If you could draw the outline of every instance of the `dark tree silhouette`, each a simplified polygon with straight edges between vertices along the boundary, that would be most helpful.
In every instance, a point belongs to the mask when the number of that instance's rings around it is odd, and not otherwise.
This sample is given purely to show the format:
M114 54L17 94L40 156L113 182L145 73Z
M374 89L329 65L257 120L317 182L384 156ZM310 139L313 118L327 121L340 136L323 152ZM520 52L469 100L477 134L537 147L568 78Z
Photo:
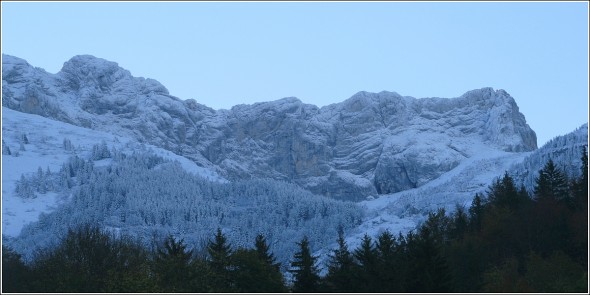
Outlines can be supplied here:
M544 168L539 171L539 175L536 180L536 184L534 190L535 196L537 200L553 200L557 201L564 200L568 198L568 185L567 180L563 173L555 166L553 161L550 159L544 167Z
M309 247L309 242L307 236L304 236L301 242L297 243L300 250L294 254L294 259L291 263L291 269L290 271L294 276L293 292L300 293L305 293L318 292L319 284L320 282L319 271L316 265L317 257L311 255L311 251Z
M353 257L348 248L344 239L344 234L341 226L338 231L338 238L337 240L338 246L329 257L328 268L328 272L325 279L330 290L336 292L353 292L356 288L356 284L354 270L354 262Z
M218 228L213 241L210 241L207 249L210 257L210 266L212 273L212 282L213 288L219 292L232 292L234 289L230 268L231 264L231 253L232 255L231 245L227 242L227 238L223 235L220 228Z

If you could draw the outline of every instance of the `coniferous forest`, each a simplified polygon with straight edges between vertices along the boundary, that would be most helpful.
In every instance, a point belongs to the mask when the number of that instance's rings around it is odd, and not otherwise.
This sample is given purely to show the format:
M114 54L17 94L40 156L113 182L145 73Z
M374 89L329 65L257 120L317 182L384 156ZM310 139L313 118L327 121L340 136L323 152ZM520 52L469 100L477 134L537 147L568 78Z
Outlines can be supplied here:
M539 173L532 194L515 185L513 178L507 173L493 182L485 194L477 194L469 208L458 207L452 214L441 210L430 213L428 219L415 230L404 235L385 231L374 237L366 235L358 247L352 250L346 245L343 227L337 228L337 248L333 250L323 273L306 235L300 238L285 275L271 250L265 236L257 235L249 247L233 247L220 229L212 233L206 245L190 245L171 236L159 242L158 247L149 250L133 238L108 232L90 224L70 229L53 248L36 252L32 261L26 261L12 249L2 247L2 292L174 292L260 292L265 293L288 292L373 292L377 293L438 292L588 292L588 166L587 153L585 147L582 153L582 176L571 181L550 159Z

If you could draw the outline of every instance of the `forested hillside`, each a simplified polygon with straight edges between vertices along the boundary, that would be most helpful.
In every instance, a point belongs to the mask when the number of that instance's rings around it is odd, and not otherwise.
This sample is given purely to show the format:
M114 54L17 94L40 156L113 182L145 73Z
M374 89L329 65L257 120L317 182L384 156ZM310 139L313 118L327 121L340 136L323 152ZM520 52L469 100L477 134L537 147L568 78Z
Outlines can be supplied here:
M139 151L129 155L110 149L100 143L94 147L89 159L74 155L57 171L47 171L39 168L38 173L28 176L22 176L16 187L17 193L23 198L35 198L49 192L55 192L67 200L53 212L41 215L39 221L26 225L18 237L5 240L29 260L37 249L52 247L71 228L83 224L97 225L119 235L127 235L140 238L143 245L152 248L164 237L171 234L178 238L183 238L193 247L203 247L213 228L222 228L231 242L238 246L248 245L258 234L264 234L270 241L279 261L285 262L303 233L308 235L314 246L321 247L327 245L335 234L338 224L349 230L359 224L363 216L363 210L353 203L333 200L314 195L292 184L271 180L247 180L228 183L214 182L187 172L176 162L171 162L145 151Z
M292 280L285 280L264 235L256 235L249 244L231 244L223 232L209 233L207 242L199 247L173 237L161 238L151 251L125 235L118 235L89 226L76 227L62 234L56 248L38 253L27 264L11 249L3 248L3 291L8 292L323 292L564 292L588 292L588 179L587 152L585 146L581 152L581 175L570 182L566 181L565 173L550 160L538 171L533 194L529 195L523 187L517 188L509 173L497 178L484 195L477 194L469 208L459 208L450 215L442 209L432 213L418 229L405 235L385 231L375 237L366 236L359 247L349 250L343 238L344 228L340 227L336 236L339 247L332 252L325 277L320 275L320 267L313 253L315 245L310 245L307 235L300 238L292 249L290 262L282 265L292 274ZM129 161L140 171L165 169L161 160L154 158L138 158L132 156L119 163ZM78 179L87 179L82 173L95 171L81 162L73 171ZM123 171L109 166L110 171Z

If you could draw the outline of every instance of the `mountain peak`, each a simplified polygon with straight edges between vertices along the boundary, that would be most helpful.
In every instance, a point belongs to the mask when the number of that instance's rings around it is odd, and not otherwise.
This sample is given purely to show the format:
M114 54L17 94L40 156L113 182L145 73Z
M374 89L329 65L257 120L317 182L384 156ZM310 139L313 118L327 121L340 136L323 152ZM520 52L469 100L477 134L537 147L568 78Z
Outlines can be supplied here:
M110 61L90 55L77 55L65 62L61 70L57 75L64 79L67 87L77 91L81 89L94 89L103 92L108 92L114 89L119 92L129 92L129 90L144 93L152 92L163 94L169 94L167 89L157 81L152 79L145 79L141 77L133 77L129 71L119 66L118 63Z
M472 90L457 98L415 98L386 91L375 93L360 91L345 101L320 108L304 103L292 96L273 101L237 105L228 110L216 111L200 107L195 101L182 101L169 95L164 86L154 80L134 77L116 63L89 55L78 55L66 62L60 72L54 75L39 71L18 59L7 58L23 65L4 79L7 69L3 67L3 105L20 111L34 113L83 126L126 136L162 147L173 147L204 167L211 167L230 180L254 177L270 178L293 181L316 193L351 200L418 187L452 169L481 150L482 146L501 152L522 152L536 149L536 135L527 124L511 96L505 91L488 87Z
M3 66L6 66L8 64L22 64L30 66L28 62L25 60L21 58L6 54L3 53L2 56L2 60Z
M132 78L130 72L119 67L117 63L109 61L89 55L78 55L65 62L61 70L58 74L64 76L74 88L79 88L91 86L96 86L102 89L108 88L111 85L118 80Z

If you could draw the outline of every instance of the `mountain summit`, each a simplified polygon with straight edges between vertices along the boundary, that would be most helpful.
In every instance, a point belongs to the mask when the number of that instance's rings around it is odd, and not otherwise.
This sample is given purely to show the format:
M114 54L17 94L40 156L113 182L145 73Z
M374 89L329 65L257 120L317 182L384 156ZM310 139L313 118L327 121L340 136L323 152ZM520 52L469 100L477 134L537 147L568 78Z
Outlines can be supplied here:
M155 80L134 77L116 63L87 55L76 56L66 62L59 73L51 74L30 65L22 59L3 54L2 87L2 106L26 113L36 114L80 126L131 138L165 148L190 159L199 165L212 169L229 179L270 178L290 181L314 192L335 198L359 201L370 195L391 193L418 187L438 177L479 153L482 146L509 152L533 151L537 148L535 132L528 126L515 101L506 91L487 88L472 90L457 98L415 98L384 91L379 93L360 92L345 101L320 108L289 98L249 105L238 105L228 110L214 110L191 99L185 100L172 96L164 86Z

